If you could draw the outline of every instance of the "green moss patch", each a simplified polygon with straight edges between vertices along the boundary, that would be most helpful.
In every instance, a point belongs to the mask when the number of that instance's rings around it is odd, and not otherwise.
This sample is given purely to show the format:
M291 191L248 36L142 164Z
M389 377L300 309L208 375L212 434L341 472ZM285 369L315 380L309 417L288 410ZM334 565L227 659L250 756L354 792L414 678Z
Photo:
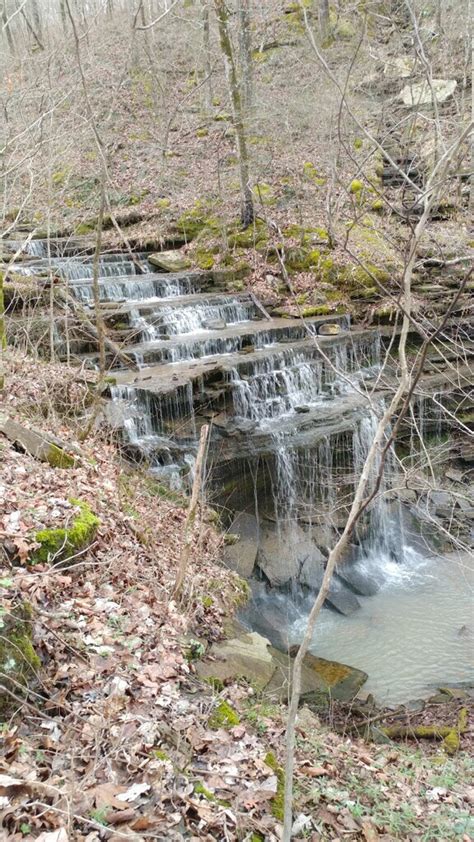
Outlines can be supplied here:
M274 752L268 752L265 758L264 762L275 774L277 778L277 792L271 801L272 809L272 814L279 822L283 821L284 815L284 801L285 779L284 771L278 762Z
M220 702L211 715L208 722L208 726L213 730L218 730L222 728L227 729L234 727L240 723L240 718L236 711L224 700Z
M70 526L64 528L46 529L40 531L35 534L35 541L41 546L33 552L30 563L44 563L50 560L59 561L64 561L74 556L79 550L83 549L91 543L95 535L100 522L87 503L71 498L71 503L80 509L79 513L72 521Z
M18 697L19 687L26 687L31 679L38 671L41 664L32 644L32 613L31 608L26 602L16 606L7 614L3 609L0 615L0 671L2 675L2 683ZM5 713L10 706L11 698L3 692L0 696L0 713Z

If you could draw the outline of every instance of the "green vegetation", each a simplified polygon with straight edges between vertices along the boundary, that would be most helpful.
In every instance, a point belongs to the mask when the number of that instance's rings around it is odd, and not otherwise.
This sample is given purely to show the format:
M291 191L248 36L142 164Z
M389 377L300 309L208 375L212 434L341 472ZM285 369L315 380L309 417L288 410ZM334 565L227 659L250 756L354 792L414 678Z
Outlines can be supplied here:
M71 525L63 528L55 528L40 530L35 535L35 541L41 545L34 551L31 557L31 564L43 563L53 559L57 562L69 559L92 542L100 522L87 503L74 499L70 499L71 504L80 509L79 513L72 521Z
M5 687L18 695L19 688L26 687L31 679L39 671L41 664L40 660L34 649L32 639L32 610L28 603L24 602L13 607L7 614L3 608L0 611L0 670ZM12 699L5 693L0 698L0 713L6 713L11 706Z
M214 710L208 721L208 726L213 730L218 730L222 728L227 729L234 727L240 723L240 718L237 713L226 701L222 700Z
M265 758L266 765L269 766L276 775L277 779L277 793L272 799L272 815L280 821L283 821L284 811L284 800L285 778L284 771L278 762L274 752L268 752Z

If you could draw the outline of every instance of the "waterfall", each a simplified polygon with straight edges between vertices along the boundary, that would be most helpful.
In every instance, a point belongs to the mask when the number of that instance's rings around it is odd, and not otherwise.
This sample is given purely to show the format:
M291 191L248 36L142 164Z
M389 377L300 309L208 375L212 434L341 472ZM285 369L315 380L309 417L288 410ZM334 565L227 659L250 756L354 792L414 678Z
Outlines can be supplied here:
M130 314L132 325L139 328L145 340L152 340L163 334L171 336L187 334L209 329L208 325L217 322L222 322L224 327L250 321L255 315L255 306L250 299L241 301L236 297L228 296L216 301L207 300L201 303L191 302L180 307L175 305L162 305L145 314L134 308ZM176 295L184 293L177 290Z

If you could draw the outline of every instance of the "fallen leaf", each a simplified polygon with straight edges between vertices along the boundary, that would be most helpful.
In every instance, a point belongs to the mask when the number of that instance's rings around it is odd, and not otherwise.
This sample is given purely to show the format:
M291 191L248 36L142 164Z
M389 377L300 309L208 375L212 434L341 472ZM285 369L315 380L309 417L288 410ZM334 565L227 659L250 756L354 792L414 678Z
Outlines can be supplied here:
M36 842L68 842L68 836L66 831L64 828L60 828L59 830L51 832L45 832L41 833L39 837L37 837Z
M108 812L105 817L106 820L109 825L116 825L125 823L131 821L135 818L136 814L134 808L129 808L123 810L117 811L113 810Z
M144 783L138 783L132 785L129 789L123 792L117 796L117 800L121 802L130 802L135 800L141 795L149 791L151 787L150 788L150 784Z
M106 807L114 807L118 809L123 809L123 801L118 801L118 796L126 791L126 787L116 785L112 783L105 783L96 786L90 790L88 790L88 794L91 795L95 803L96 808L98 809Z
M363 820L361 826L362 832L366 841L367 842L378 842L379 838L378 832L374 826L371 822L367 820Z
M14 778L8 775L0 774L0 786L5 788L21 786L27 782L22 779Z

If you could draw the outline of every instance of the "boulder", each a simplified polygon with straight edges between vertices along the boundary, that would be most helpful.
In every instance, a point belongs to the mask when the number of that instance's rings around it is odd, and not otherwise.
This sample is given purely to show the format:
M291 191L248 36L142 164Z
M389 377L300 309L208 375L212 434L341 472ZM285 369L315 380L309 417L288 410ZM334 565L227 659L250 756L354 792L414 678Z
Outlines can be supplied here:
M452 97L457 87L457 81L452 79L448 80L442 79L431 79L431 86L426 80L422 82L406 85L399 94L399 99L405 105L410 107L428 105L433 104L433 98L438 103L443 103L451 97Z
M184 271L191 267L191 262L178 250L177 250L159 252L149 255L148 260L151 264L163 272L177 272Z
M223 642L214 644L209 653L210 657L196 664L197 673L201 678L208 679L213 678L223 682L243 677L261 690L268 684L272 677L276 667L270 649L270 641L256 632L252 632Z
M223 682L244 678L272 700L287 701L291 688L294 659L270 645L270 640L255 632L249 632L212 646L208 655L205 659L196 663L196 671L200 678L208 680L216 679ZM305 695L322 694L338 700L348 701L355 697L367 678L367 674L362 671L340 663L318 658L309 653L304 657L302 673L302 701L305 701Z
M342 329L340 325L335 323L325 323L320 326L318 330L318 335L336 335L340 333Z
M234 570L241 576L248 579L252 574L257 556L259 537L259 527L258 522L255 516L244 512L239 512L232 522L229 530L230 534L239 536L238 541L231 545L226 546L224 552L224 562L230 569Z
M267 526L262 530L258 555L258 565L273 586L281 586L298 577L301 569L308 558L312 558L315 564L321 560L322 556L318 548L306 532L296 525L286 529L279 530Z
M381 586L381 578L367 572L361 567L354 565L348 565L337 569L336 578L340 583L351 590L356 594L362 596L373 596L378 592Z
M251 604L246 607L242 613L242 617L247 620L249 625L270 641L275 648L282 652L287 653L293 642L290 635L288 617L278 604L270 600L266 602L256 604L256 606Z
M328 594L325 601L328 605L344 615L348 616L356 611L360 609L360 604L353 592L340 580L333 578L330 583ZM324 572L323 568L306 561L302 569L300 576L300 582L317 593L321 588Z
M303 660L301 682L301 702L310 701L312 696L328 695L332 698L344 701L349 701L355 697L369 676L362 671L351 667L347 665L319 658L308 652ZM270 681L265 688L265 695L280 701L287 701L291 691L291 687L294 659L287 656L271 647L270 652L276 664L276 668Z

